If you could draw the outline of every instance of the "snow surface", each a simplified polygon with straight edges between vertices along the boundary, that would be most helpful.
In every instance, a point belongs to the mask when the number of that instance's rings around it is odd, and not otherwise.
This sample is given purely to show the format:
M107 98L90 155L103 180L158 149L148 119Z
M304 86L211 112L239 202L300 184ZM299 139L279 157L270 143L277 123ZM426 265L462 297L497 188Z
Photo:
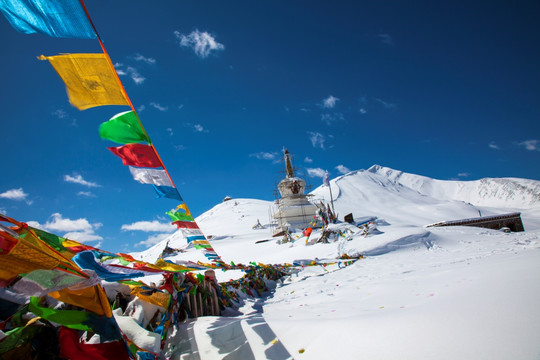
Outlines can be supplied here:
M228 317L208 317L190 321L172 333L168 343L170 358L183 359L336 359L540 359L540 181L510 178L469 181L441 181L374 165L370 169L351 172L330 182L339 219L352 212L356 221L376 217L376 230L365 238L357 227L343 223L338 225L348 236L330 244L307 245L300 232L294 233L295 243L278 244L271 234L269 213L272 202L250 199L233 199L219 204L196 219L216 251L226 262L278 264L310 259L331 260L345 254L366 256L351 266L308 267L280 281L274 290L258 299L246 299L238 311L229 310ZM473 227L424 228L425 225L441 221L517 212L521 212L526 232L512 233ZM168 239L145 251L132 255L147 261L155 261L168 241L169 247L183 248L185 252L166 258L175 262L205 260L201 252L189 247L178 231ZM312 192L316 200L330 201L329 187L320 187ZM240 277L241 272L216 272L220 281ZM259 219L266 229L252 229ZM321 236L320 230L314 230L311 239Z

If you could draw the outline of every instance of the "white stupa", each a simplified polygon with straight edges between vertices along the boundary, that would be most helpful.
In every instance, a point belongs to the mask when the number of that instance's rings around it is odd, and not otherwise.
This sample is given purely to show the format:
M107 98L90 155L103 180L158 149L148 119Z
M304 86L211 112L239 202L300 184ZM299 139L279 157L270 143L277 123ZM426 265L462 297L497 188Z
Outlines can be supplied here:
M278 189L282 197L276 201L278 210L273 216L277 224L276 228L273 235L278 236L284 234L289 228L300 229L304 229L309 227L318 211L317 207L308 200L308 196L304 194L305 190L305 181L301 178L295 176L291 163L288 150L284 150L284 155L286 167L286 178L280 181L278 185Z

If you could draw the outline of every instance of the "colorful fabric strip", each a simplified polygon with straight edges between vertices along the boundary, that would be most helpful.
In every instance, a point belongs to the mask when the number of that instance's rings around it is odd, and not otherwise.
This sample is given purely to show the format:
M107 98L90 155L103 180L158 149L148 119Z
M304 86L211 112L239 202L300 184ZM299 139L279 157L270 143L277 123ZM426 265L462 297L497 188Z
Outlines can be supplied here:
M198 235L194 236L189 236L186 238L188 243L192 242L193 241L202 240L206 240L205 236L203 235Z
M175 211L169 211L165 213L169 216L173 222L180 221L194 221L194 218L189 214L179 211L173 212Z
M135 180L141 183L147 184L151 184L159 186L170 186L171 188L172 184L165 171L156 169L140 168L130 166L129 169L134 179Z
M124 273L120 273L112 272L102 266L96 260L93 251L84 251L75 255L72 259L79 267L83 269L87 269L95 271L101 279L109 281L116 281L123 280L131 278L144 276L144 273L138 272L127 271Z
M109 147L108 149L114 154L118 156L122 159L124 165L129 165L139 167L156 168L162 166L152 146L135 143L133 144L128 144L118 147ZM158 184L161 185L166 185L171 186L170 182L169 180L169 184Z
M199 228L195 229L189 229L183 228L185 229L181 229L181 232L183 236L187 238L187 237L192 236L203 235L200 229Z
M156 197L161 198L169 198L174 200L183 201L183 200L177 189L177 188L169 186L159 186L152 184L158 196Z
M199 229L199 228L196 222L192 221L175 221L171 223L176 225L178 229L182 229L186 228L191 229Z
M104 360L114 359L117 360L130 360L126 346L122 340L95 344L84 343L80 341L80 337L76 330L72 330L64 327L59 328L59 339L60 357L68 359L81 359Z
M48 60L62 79L66 86L67 93L71 104L80 110L84 110L92 107L106 105L129 105L129 102L122 88L114 69L111 64L110 60L106 54L68 54L46 57L42 55L37 59L44 60Z
M100 138L123 144L143 142L144 141L151 143L150 139L143 130L137 115L134 111L128 111L117 114L108 121L101 124L99 130Z
M28 34L35 33L42 33L52 37L69 38L82 38L95 39L96 35L79 1L77 0L57 0L53 1L47 0L0 0L0 10L15 29L20 32Z
M49 292L56 291L73 286L87 280L86 278L80 276L55 269L47 270L39 269L31 272L19 280L13 285L13 289L28 296L37 296L39 297L47 295Z

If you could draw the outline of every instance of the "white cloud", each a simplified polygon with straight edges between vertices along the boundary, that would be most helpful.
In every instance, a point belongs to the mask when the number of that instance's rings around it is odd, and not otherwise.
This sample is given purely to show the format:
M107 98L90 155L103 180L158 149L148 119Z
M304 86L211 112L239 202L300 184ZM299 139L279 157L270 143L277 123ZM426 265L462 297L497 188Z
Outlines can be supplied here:
M142 84L146 79L145 77L140 74L136 68L132 67L128 67L127 70L127 72L131 79L138 85Z
M367 110L363 108L360 108L359 111L361 114L366 114L367 112Z
M27 225L30 225L28 226L36 228L40 229L43 229L43 226L38 222L30 220L31 221L26 221Z
M225 46L222 44L217 42L213 36L206 32L201 32L198 30L196 30L187 35L182 34L178 31L174 31L174 35L178 40L181 47L186 47L190 48L194 51L196 55L203 59L208 57L212 51L221 51L225 49Z
M165 106L161 106L159 103L151 102L150 105L151 106L160 111L167 111L168 109L169 108Z
M6 215L7 214L7 210L4 208L0 208L0 214L2 214Z
M304 160L304 162L308 163L312 163L314 161L312 159L306 156Z
M187 148L184 145L180 144L178 145L174 145L175 150L179 151L184 150Z
M197 132L203 132L204 130L203 126L199 124L195 124L194 126L194 130Z
M124 70L123 67L124 65L121 63L115 63L114 66L116 71L119 76L128 76L138 85L142 84L146 79L145 77L140 74L136 68L129 66Z
M379 98L375 98L375 100L381 104L387 109L395 108L396 106L396 104L387 102Z
M312 177L318 177L322 178L325 174L325 170L324 170L320 168L307 168L308 175Z
M147 239L136 244L134 245L137 247L143 246L148 247L152 246L162 241L167 238L171 234L169 233L164 233L160 234L150 235Z
M150 65L154 65L156 62L157 61L153 58L149 58L142 55L138 53L137 52L134 58L136 61L143 62Z
M535 139L530 139L532 140L526 140L517 144L520 146L526 147L525 148L526 150L533 151L540 151L539 144L540 146L540 141Z
M24 192L23 188L19 188L17 189L11 189L6 191L2 193L0 193L0 198L3 198L18 201L24 201L28 195L28 194Z
M139 112L139 113L145 110L146 108L146 106L145 105L141 105L137 108L137 112Z
M325 136L317 132L308 132L309 136L311 142L313 147L318 148L324 149L325 147Z
M78 196L89 197L95 197L97 196L93 193L89 191L88 192L82 191L81 191L77 193Z
M378 37L381 41L383 43L390 46L394 46L395 44L392 37L388 34L384 33L385 34L379 34L377 35Z
M122 225L121 230L124 231L135 231L154 232L158 232L173 231L176 227L170 223L162 223L157 220L151 221L140 221L130 224L126 224Z
M321 120L330 126L331 125L335 122L339 120L344 120L344 117L342 113L332 113L334 114L324 113L326 114L321 114Z
M330 96L325 99L323 99L322 104L323 108L327 108L329 109L334 108L337 102L337 101L341 100L339 98L332 96L334 95L328 95Z
M276 160L279 156L279 154L275 152L269 153L271 152L261 152L257 153L251 154L248 156L253 157L254 157L260 160Z
M463 173L458 173L458 177L469 177L470 175L470 173L466 172L461 172Z
M195 124L194 126L193 124L193 130L196 132L202 132L207 133L210 131L205 129L204 128L203 126L199 124Z
M350 172L351 170L345 166L343 165L339 165L335 167L338 171L339 172L342 174L346 174Z
M89 187L100 187L102 186L94 182L90 182L86 180L84 180L82 176L79 174L75 174L74 176L68 175L64 175L64 180L65 182L74 183Z
M69 232L65 234L62 237L83 243L91 241L99 241L103 240L104 239L100 236L94 233L90 232ZM101 243L101 242L98 243L93 245L95 247L100 247Z
M47 229L55 231L79 231L86 232L93 231L94 227L86 218L82 218L74 220L67 218L63 218L60 213L53 213L51 217L43 226Z
M114 69L115 69L118 76L124 76L128 74L121 68L124 67L124 64L120 63L114 63Z
M166 130L169 134L170 136L174 135L173 129L171 128L167 128Z
M499 150L501 148L498 145L497 146L493 140L492 142L490 142L488 146L493 149Z
M67 232L62 237L81 242L94 241L100 241L104 239L94 232L103 225L100 223L95 223L91 224L86 218L82 218L73 220L68 218L64 218L60 213L54 213L44 225L34 221L29 221L27 222L30 226L52 232ZM99 247L102 243L99 243L93 246Z
M62 109L59 109L51 113L59 119L63 119L68 118L68 115L66 111Z

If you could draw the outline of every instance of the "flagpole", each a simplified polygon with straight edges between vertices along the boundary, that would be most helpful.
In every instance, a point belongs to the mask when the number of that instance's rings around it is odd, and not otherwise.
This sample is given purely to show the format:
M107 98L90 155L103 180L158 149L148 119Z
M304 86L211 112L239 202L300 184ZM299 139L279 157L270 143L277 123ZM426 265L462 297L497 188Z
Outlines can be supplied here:
M332 212L334 213L335 216L334 202L333 204L333 197L332 193L329 178L329 174L327 169L323 177L323 184L326 186L328 186L330 194L332 208Z

